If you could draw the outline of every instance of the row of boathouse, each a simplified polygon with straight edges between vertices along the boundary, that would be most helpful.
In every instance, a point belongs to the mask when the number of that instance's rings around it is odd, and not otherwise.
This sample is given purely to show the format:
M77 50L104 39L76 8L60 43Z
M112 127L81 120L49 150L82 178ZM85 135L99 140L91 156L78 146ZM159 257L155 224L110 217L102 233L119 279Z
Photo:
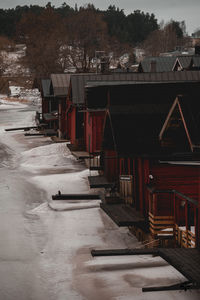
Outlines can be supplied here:
M105 188L108 193L101 205L102 209L120 226L129 226L139 239L147 240L150 245L158 244L189 248L200 248L200 98L200 71L193 71L150 73L125 73L101 74L52 74L50 78L41 80L40 87L42 98L42 113L38 115L38 121L45 124L60 140L67 140L71 151L79 158L86 158L92 175L88 177L91 188Z

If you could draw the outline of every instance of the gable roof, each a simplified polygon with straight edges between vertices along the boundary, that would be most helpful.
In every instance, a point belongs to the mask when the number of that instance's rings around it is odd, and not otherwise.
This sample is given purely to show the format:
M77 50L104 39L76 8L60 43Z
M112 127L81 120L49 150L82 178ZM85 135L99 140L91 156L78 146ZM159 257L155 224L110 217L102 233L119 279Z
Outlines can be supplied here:
M51 80L49 79L42 79L42 91L43 97L49 97L50 95L50 88Z
M192 60L192 56L180 56L177 58L180 63L180 64L183 69L187 69L191 66Z
M117 85L132 85L140 83L161 83L190 82L200 82L200 71L184 71L182 72L172 72L150 73L118 73L106 75L104 74L93 74L71 75L72 98L73 104L84 104L85 100L85 87L93 87Z
M51 74L51 83L53 88L53 92L54 96L65 96L67 95L70 81L70 76L72 75L66 74Z
M142 71L140 72L151 72L151 63L154 62L155 62L156 66L156 72L168 72L172 71L172 69L176 60L176 57L174 56L170 57L166 57L162 56L164 57L145 57L143 61L140 62L138 69Z
M192 61L193 59L193 67L198 68L200 68L200 55L196 56L193 56Z
M162 139L162 137L168 126L170 122L170 119L172 115L175 111L177 109L179 113L180 116L179 123L181 122L182 126L182 128L184 128L186 136L190 146L192 152L193 151L198 151L199 153L200 147L200 133L199 135L200 129L200 103L197 94L195 98L194 94L192 97L184 96L180 96L176 98L170 109L159 135L159 138ZM173 122L175 121L173 117ZM177 128L178 124L176 124Z

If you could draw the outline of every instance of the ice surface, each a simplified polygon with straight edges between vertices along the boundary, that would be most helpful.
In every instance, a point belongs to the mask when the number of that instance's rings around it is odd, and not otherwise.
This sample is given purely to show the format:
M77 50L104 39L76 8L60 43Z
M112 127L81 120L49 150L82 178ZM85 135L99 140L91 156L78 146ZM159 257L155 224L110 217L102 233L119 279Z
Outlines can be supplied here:
M32 121L33 112L18 106L11 118L11 110L0 111L0 141L5 145L4 152L9 148L8 155L5 159L6 165L0 169L4 176L0 176L0 186L4 196L0 201L0 239L1 243L0 252L0 299L5 300L17 299L24 300L66 300L87 299L92 300L109 299L127 300L131 299L142 300L146 299L151 300L180 300L196 300L200 298L199 291L170 291L151 293L142 293L141 287L152 286L168 285L186 281L183 276L159 257L143 256L111 257L104 257L92 258L90 253L91 249L134 248L143 246L130 233L127 228L119 228L112 221L99 207L99 201L52 201L50 196L59 190L63 193L91 193L87 179L89 171L71 155L65 144L52 144L49 138L27 138L21 133L5 133L3 130L7 124L15 126L30 125Z

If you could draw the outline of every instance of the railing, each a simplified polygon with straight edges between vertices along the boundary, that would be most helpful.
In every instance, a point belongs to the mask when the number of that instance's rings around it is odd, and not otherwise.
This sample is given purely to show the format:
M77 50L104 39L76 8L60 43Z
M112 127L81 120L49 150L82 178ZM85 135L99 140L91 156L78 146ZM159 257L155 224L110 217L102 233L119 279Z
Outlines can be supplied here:
M179 227L176 223L175 228L175 239L178 246L185 248L194 248L196 244L196 238L195 233L190 230L188 230L184 227Z
M149 219L150 231L153 236L156 236L161 235L166 236L173 235L174 233L174 217L172 216L156 216L150 213L149 214Z
M150 229L151 233L154 237L158 237L160 235L173 235L177 243L180 247L191 248L199 246L200 242L198 237L199 235L198 209L198 202L195 200L183 194L176 190L157 190L147 187L149 191L149 215ZM193 226L193 232L191 229Z
M88 154L90 155L89 163L89 167L90 169L94 168L95 171L95 168L100 168L100 155L97 151L97 153L92 153Z
M120 196L125 202L127 204L133 205L133 176L131 175L121 175L119 179L120 183Z

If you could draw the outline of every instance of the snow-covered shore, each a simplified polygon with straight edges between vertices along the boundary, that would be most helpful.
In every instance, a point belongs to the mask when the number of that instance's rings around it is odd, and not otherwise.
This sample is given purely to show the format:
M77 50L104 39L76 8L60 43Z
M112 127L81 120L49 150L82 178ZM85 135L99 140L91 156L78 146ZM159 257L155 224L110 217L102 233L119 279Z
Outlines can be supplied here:
M7 106L4 111L10 110L14 113L16 109L22 111L19 119L11 120L0 123L0 141L10 148L13 166L22 179L35 187L34 194L30 196L33 202L26 209L23 215L31 220L25 236L23 232L19 238L26 239L27 234L31 239L30 252L33 247L34 256L29 257L28 261L18 260L18 274L20 279L13 278L12 273L10 278L5 279L0 267L0 274L2 281L0 288L4 292L2 300L10 300L14 299L27 300L31 299L38 300L47 300L106 299L127 300L131 299L142 300L146 299L151 300L179 300L200 299L199 291L171 291L142 293L142 287L168 285L175 284L186 280L181 274L159 257L144 256L106 257L92 258L90 253L91 249L133 248L142 246L130 233L127 228L119 228L112 221L99 207L99 201L89 201L68 203L68 201L52 201L50 196L59 190L63 193L90 193L87 178L89 172L84 165L76 160L64 144L53 144L49 138L43 137L24 137L22 133L17 132L7 133L3 131L6 125L31 125L33 115L33 111L24 110L23 104L10 106L3 102L0 106L0 118L1 116L1 105ZM5 268L6 262L11 268L16 258L6 260L0 254L0 266ZM0 218L6 218L1 206L0 208ZM21 201L26 202L27 193ZM43 202L37 203L41 197ZM6 212L9 218L9 208ZM9 291L6 295L5 288ZM0 240L2 239L0 230ZM8 244L8 248L12 246ZM1 259L5 260L1 263Z

